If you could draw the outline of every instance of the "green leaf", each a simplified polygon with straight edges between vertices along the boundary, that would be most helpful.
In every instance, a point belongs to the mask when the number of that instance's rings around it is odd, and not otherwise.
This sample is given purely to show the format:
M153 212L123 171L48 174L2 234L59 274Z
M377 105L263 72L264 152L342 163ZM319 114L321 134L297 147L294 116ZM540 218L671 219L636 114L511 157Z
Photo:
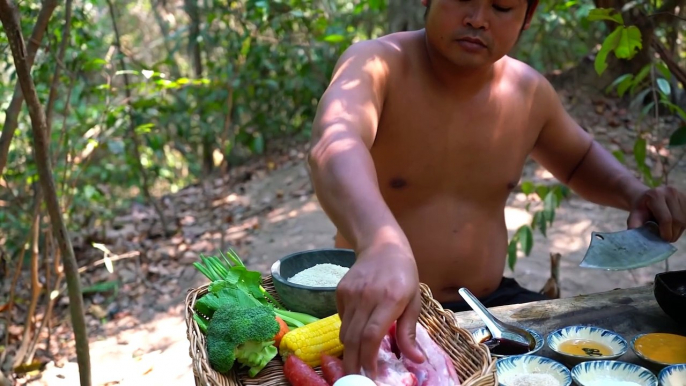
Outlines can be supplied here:
M539 229L543 236L547 238L547 223L546 218L544 214L544 212L540 211L536 213L538 216L534 218L534 219L538 225Z
M634 152L634 157L636 161L638 166L641 167L645 165L645 162L647 150L647 144L645 139L639 137L635 142L633 150Z
M535 188L533 183L529 181L526 181L521 184L521 186L522 192L527 196L535 192Z
M250 146L251 150L255 153L258 154L262 154L264 151L264 137L260 134L256 134L252 139Z
M555 218L555 209L557 208L558 204L557 196L552 191L546 195L544 202L544 210L543 212L546 220L552 225Z
M647 115L650 110L651 109L652 109L656 102L652 101L646 105L646 107L645 105L641 111L641 115Z
M508 247L508 265L511 270L514 271L517 259L517 236L515 235L510 241Z
M677 147L686 146L686 126L679 127L670 137L669 147Z
M620 76L607 87L605 91L606 93L610 93L610 92L613 88L617 87L618 91L618 93L621 97L628 87L633 79L633 74L625 74ZM627 86L623 86L625 87L623 91L620 91L620 87L625 84L629 84Z
M517 232L520 245L522 249L526 256L529 256L533 247L533 235L532 228L528 225L524 225L519 228Z
M596 71L600 76L607 68L607 57L618 45L622 35L622 27L617 27L611 34L607 36L602 45L601 48L597 54L595 59L594 66Z
M669 96L671 93L671 86L667 80L663 78L658 78L657 81L658 86L660 90L664 95Z
M651 68L651 64L648 64L643 67L635 77L633 81L633 84L631 88L630 95L634 95L637 89L641 84L642 81L647 77L650 72Z
M631 59L642 47L642 38L640 30L635 26L631 26L629 27L620 27L621 31L619 41L615 49L615 54L618 58L625 59Z
M337 34L332 34L334 35L329 35L324 38L324 41L332 43L337 43L341 42L345 40L345 38L343 35Z
M548 194L550 189L546 186L544 185L540 185L536 187L536 192L537 194L541 200L544 200L545 198Z
M666 65L662 62L655 63L657 68L665 79L670 80L671 80L672 76L671 72L669 70Z
M624 23L621 13L616 12L616 10L611 8L597 8L590 10L588 16L588 20L592 21L596 21L605 20L612 21L623 25Z
M685 111L680 107L670 102L665 100L661 100L660 103L664 104L664 105L669 107L671 112L678 114L680 116L682 120L686 121L686 111Z
M612 153L618 161L624 164L626 162L624 152L620 150L616 150L612 152Z

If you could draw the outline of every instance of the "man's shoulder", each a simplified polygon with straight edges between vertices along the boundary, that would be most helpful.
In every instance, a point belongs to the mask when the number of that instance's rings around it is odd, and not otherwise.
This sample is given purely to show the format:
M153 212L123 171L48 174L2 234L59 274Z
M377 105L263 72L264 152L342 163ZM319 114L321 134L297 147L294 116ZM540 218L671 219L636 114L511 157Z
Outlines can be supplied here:
M556 94L552 85L546 77L530 65L520 60L506 55L502 60L503 62L504 79L517 90L531 96L549 98L551 93Z
M411 56L422 36L422 31L404 31L389 34L376 38L358 41L350 45L342 54L341 59L348 59L356 57L381 61L389 65L398 65L403 59Z

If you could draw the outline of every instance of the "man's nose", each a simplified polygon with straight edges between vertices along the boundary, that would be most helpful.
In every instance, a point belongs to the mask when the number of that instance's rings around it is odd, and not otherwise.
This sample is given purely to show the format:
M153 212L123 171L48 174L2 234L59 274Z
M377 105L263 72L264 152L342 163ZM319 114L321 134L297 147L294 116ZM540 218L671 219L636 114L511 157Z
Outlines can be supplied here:
M464 22L465 25L477 29L488 29L487 10L488 5L487 2L472 2L473 5L470 8L465 17Z

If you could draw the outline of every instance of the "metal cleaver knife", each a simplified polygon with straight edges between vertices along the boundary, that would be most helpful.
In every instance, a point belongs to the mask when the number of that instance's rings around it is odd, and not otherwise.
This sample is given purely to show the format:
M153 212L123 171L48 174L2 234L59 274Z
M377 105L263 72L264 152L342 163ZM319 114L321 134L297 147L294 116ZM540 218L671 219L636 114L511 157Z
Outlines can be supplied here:
M579 267L619 271L645 267L665 260L676 252L677 248L662 239L659 235L659 225L654 222L649 222L638 228L615 232L592 232L591 243Z

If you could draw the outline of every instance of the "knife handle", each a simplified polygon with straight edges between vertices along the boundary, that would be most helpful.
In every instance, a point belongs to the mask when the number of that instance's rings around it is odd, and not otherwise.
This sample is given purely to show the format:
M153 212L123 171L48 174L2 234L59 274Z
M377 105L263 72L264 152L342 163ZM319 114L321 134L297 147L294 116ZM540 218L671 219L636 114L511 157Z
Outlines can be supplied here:
M648 221L644 223L643 227L651 231L657 235L659 236L660 234L659 224L657 222L653 221Z

